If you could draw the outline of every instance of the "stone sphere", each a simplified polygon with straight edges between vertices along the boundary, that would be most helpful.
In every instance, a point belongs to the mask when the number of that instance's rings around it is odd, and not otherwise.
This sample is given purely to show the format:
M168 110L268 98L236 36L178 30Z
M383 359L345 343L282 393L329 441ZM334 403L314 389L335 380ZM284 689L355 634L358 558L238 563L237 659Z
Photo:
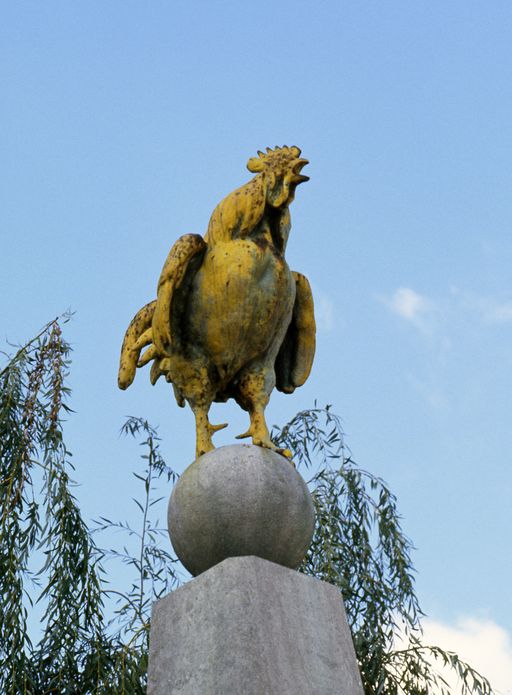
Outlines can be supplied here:
M201 456L188 467L178 480L171 495L168 512L168 525L171 542L178 557L191 574L196 576L225 559L234 556L256 556L294 569L301 563L312 540L315 520L313 500L304 480L287 459L273 451L252 445L233 445L219 448Z

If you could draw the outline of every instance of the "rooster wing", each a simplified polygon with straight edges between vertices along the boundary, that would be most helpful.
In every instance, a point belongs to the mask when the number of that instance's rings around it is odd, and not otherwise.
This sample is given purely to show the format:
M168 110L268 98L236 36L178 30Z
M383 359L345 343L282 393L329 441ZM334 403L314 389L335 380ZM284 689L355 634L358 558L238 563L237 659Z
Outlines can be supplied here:
M298 387L304 384L310 373L315 352L316 340L315 336L316 332L313 298L309 282L305 276L297 272L292 272L296 285L296 294L291 321L275 362L276 386L278 390L287 393L291 393Z

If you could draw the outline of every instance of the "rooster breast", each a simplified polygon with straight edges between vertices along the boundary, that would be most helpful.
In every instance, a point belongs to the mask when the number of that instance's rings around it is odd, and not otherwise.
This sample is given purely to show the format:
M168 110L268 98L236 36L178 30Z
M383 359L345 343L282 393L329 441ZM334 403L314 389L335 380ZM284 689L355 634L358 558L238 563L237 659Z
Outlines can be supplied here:
M261 364L273 365L291 319L295 296L295 283L284 257L266 240L237 239L218 243L208 249L191 285L185 315L187 342L203 354L219 376L219 388L225 387L243 367L255 359Z

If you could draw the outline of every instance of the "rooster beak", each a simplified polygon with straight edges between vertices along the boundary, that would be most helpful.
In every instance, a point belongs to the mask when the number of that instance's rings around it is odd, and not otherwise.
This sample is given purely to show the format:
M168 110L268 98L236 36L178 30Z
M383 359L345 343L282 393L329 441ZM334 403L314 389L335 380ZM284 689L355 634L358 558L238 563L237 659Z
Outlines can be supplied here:
M301 158L297 160L293 167L293 180L298 184L309 180L309 177L301 174L300 172L303 167L310 162L306 159Z

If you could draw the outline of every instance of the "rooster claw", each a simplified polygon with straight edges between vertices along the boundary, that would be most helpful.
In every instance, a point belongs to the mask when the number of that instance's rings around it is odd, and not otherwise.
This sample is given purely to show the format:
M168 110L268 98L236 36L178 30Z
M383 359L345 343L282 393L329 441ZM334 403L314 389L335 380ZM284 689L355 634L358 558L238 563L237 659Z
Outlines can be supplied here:
M210 434L212 434L225 428L228 426L228 423L224 423L216 425L214 425L210 423L208 423L208 427Z

